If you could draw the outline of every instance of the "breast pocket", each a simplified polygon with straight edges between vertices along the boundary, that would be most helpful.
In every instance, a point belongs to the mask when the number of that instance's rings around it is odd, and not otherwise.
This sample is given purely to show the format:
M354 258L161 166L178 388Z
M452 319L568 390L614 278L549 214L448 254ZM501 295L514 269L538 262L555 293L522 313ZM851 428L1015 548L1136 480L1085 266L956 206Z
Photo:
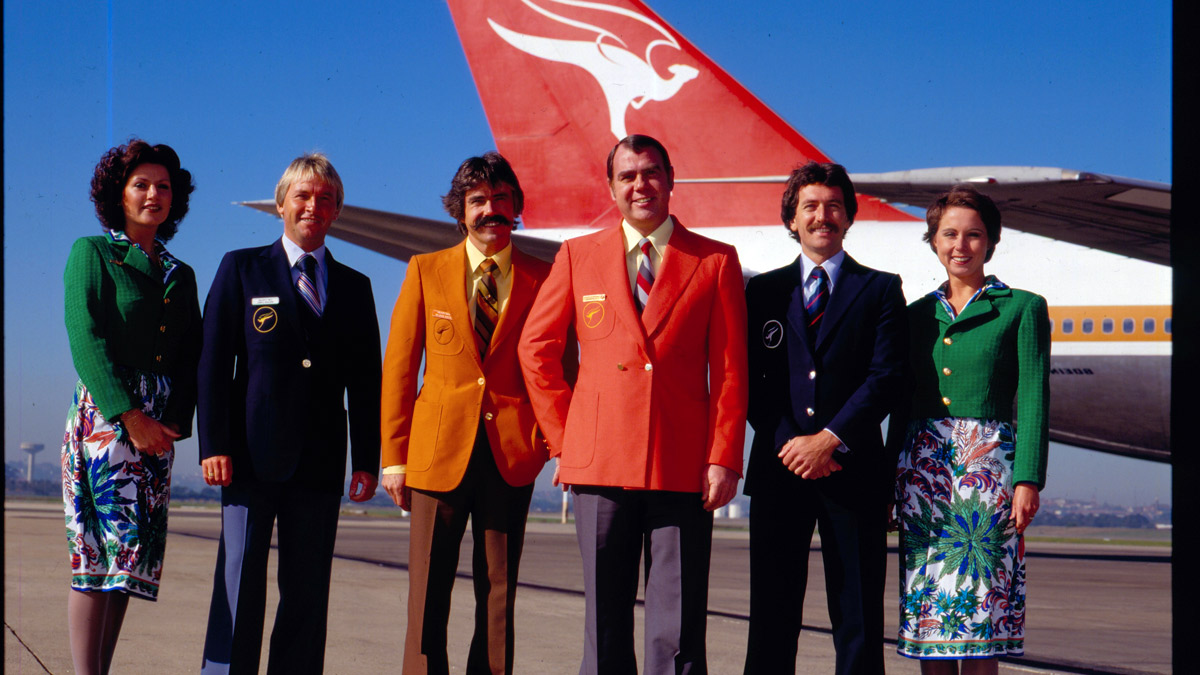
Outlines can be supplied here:
M281 325L283 321L278 305L260 305L247 308L245 319L247 343L251 344L259 342L272 342L280 340L284 331Z
M587 301L582 303L578 310L577 333L580 340L597 340L607 337L612 331L616 320L610 304L605 301Z
M426 346L430 352L441 355L452 355L460 353L464 348L465 338L460 333L453 322L449 319L438 317L432 319L429 324L429 333Z

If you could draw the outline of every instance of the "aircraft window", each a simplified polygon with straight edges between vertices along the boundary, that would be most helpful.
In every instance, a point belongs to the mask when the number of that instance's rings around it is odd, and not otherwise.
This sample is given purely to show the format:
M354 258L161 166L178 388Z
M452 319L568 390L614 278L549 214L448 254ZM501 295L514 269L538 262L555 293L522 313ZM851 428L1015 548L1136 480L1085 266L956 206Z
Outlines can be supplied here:
M1102 320L1102 332L1106 334L1113 333L1114 329L1114 320L1110 318L1106 318Z
M1151 318L1145 318L1143 321L1143 332L1149 334L1154 333L1156 324L1155 319Z
M1073 332L1074 326L1074 321L1071 319L1062 319L1062 330L1064 334L1069 334Z
M1129 318L1124 318L1122 324L1122 331L1126 334L1132 334L1134 331L1134 323L1133 319Z
M1094 323L1093 319L1088 318L1081 321L1081 329L1083 333L1087 334L1091 334L1094 329Z
M1172 330L1172 318L1165 318L1163 324L1163 329L1166 334L1171 334Z

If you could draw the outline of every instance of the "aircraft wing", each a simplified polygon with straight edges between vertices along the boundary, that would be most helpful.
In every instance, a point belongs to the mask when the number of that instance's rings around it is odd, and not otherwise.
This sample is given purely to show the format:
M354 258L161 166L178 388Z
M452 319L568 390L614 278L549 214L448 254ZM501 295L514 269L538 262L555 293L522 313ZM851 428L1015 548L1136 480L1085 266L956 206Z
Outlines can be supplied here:
M1120 255L1165 265L1170 265L1170 231L1171 185L1167 184L1057 168L1029 167L976 166L925 169L866 174L850 174L857 190L886 200L924 208L939 194L960 183L969 183L996 201L1004 216L1004 226Z
M415 217L348 205L344 205L338 219L332 224L330 235L406 262L414 255L449 248L462 242L463 238L455 223ZM560 246L559 242L524 236L518 231L513 233L513 239L522 251L547 261L552 261ZM273 200L241 202L242 205L277 216L276 206Z

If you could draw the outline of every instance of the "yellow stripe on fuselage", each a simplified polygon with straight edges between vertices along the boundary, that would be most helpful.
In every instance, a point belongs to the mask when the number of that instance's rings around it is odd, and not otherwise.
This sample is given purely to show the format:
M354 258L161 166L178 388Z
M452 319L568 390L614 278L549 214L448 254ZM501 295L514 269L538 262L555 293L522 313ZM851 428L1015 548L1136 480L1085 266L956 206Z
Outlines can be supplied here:
M1098 306L1049 306L1052 342L1171 342L1170 324L1172 305L1146 305Z

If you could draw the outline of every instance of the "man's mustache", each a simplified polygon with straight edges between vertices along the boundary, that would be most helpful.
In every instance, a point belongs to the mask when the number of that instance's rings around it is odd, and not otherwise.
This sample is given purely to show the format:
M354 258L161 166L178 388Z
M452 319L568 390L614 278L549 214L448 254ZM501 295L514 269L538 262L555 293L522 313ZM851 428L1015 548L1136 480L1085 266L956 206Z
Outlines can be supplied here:
M482 227L489 226L495 227L502 226L511 228L514 227L513 222L501 214L494 214L475 222L471 227L477 230Z

